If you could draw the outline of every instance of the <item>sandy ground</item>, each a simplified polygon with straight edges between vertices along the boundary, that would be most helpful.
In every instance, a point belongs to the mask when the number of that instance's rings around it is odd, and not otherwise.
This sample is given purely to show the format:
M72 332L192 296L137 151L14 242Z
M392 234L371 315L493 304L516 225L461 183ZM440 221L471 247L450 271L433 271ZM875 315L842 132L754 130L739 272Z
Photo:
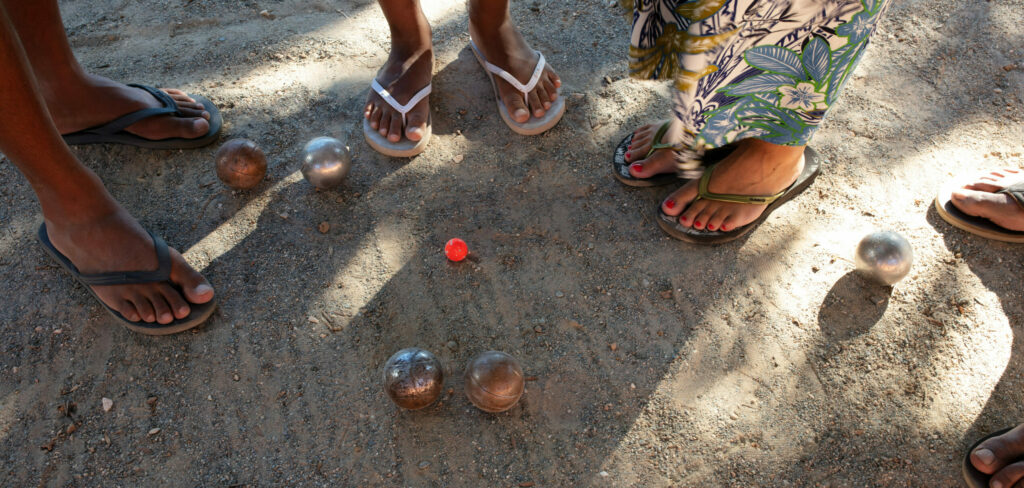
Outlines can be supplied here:
M1023 420L1022 248L976 238L945 225L930 206L937 188L954 174L1023 163L1022 99L1024 95L1024 4L1019 0L958 3L906 0L895 3L845 95L812 143L830 161L815 185L747 238L721 247L695 247L666 238L651 218L666 189L626 189L609 176L611 147L629 130L668 113L668 87L626 78L627 27L619 11L597 1L516 1L512 12L535 47L543 51L564 79L569 112L555 129L538 138L517 137L500 122L486 78L467 48L466 15L462 2L426 1L438 48L433 101L434 138L425 154L411 160L388 159L370 150L361 137L359 113L369 81L386 56L387 28L375 3L367 1L64 1L62 5L71 40L85 67L116 79L175 87L206 95L223 107L227 137L258 140L271 160L267 181L251 192L232 192L216 181L212 160L216 145L196 151L152 151L121 147L82 147L75 151L142 222L177 247L214 282L222 305L207 326L178 336L152 339L120 329L92 297L49 259L33 239L41 215L27 183L7 160L0 166L0 284L5 305L0 310L0 486L958 486L961 452L978 434ZM433 350L450 376L441 402L423 411L398 411L382 393L380 367L394 351L411 345ZM473 409L462 393L461 369L473 355L492 348L519 356L530 379L520 405L503 415ZM853 247L862 235L876 229L895 229L910 238L916 254L912 273L890 291L852 274ZM304 141L322 134L348 140L356 165L345 187L316 193L298 174ZM469 241L474 259L450 266L439 249L455 235Z

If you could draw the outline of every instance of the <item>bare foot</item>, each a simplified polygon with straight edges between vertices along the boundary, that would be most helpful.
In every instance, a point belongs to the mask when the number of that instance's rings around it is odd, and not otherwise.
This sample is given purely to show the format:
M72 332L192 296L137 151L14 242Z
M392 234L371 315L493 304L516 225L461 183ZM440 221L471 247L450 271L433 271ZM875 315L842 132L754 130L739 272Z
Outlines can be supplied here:
M433 55L429 24L420 9L407 13L417 17L413 23L417 28L392 32L392 43L389 58L375 78L381 86L388 91L397 102L405 104L432 81ZM381 98L375 91L371 89L364 110L364 116L369 122L370 126L392 142L399 142L403 135L403 122L401 114ZM429 95L415 105L406 116L404 131L404 136L411 141L418 141L423 138L429 116Z
M103 77L85 74L80 82L65 86L41 86L48 109L59 132L66 135L108 123L122 116L144 108L161 107L161 102L144 90L118 83ZM163 89L177 104L182 116L171 114L146 118L126 128L128 132L149 140L176 138L192 139L204 136L210 129L208 120L210 115L202 105L180 90Z
M991 172L966 185L960 190L953 191L951 195L951 203L962 211L970 215L985 218L1006 229L1017 231L1024 231L1024 208L1008 194L997 192L1011 185L1024 181L1024 172L1018 169L1008 168Z
M529 46L508 17L506 11L503 22L497 22L484 10L471 8L469 29L472 38L488 62L508 72L523 84L530 81L539 59L535 51ZM524 100L523 93L502 78L495 77L501 99L507 108L512 119L519 123L527 123L532 116L538 118L543 117L547 111L558 98L558 89L561 85L560 77L546 64L537 84Z
M715 193L745 195L773 195L791 186L804 168L803 146L781 146L754 139L739 141L736 149L716 165L708 186L708 191ZM682 226L713 231L730 231L756 220L768 205L736 203L697 199L699 180L692 180L666 198L661 205L662 211L667 215L679 217L679 222ZM631 168L631 174L650 176L647 172L635 173ZM660 153L672 154L669 151L657 151L652 159ZM651 164L666 164L659 162Z
M670 150L657 150L648 156L651 147L654 143L655 135L663 123L654 124L649 124L641 127L634 132L630 145L625 154L625 161L630 163L629 172L634 178L648 178L658 174L673 173L677 171L676 155Z
M986 440L971 452L970 459L973 466L982 473L992 475L989 486L993 488L1006 488L1017 486L1017 482L1024 479L1024 423L1004 434Z
M68 213L51 211L45 216L48 236L55 247L70 260L84 274L106 272L155 270L159 266L151 236L123 208L108 198L93 198L100 202L82 205L77 211ZM162 324L187 317L191 311L189 303L198 304L209 302L214 296L213 288L202 276L188 265L176 250L170 249L171 265L170 282L128 285L92 286L93 290L102 301L130 321L156 322ZM180 288L184 295L175 289L171 283Z

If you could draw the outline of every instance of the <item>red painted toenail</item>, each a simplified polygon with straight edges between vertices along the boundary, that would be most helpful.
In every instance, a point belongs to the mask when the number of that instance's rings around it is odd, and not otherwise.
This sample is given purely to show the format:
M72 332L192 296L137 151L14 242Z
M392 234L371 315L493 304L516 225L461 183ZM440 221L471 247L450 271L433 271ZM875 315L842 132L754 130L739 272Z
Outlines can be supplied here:
M684 223L688 221L688 218L684 216L681 216L680 219Z
M643 170L643 166L641 164L637 163L630 166L631 169L636 172L639 172Z
M728 230L727 226L723 225L720 230L724 232L728 231Z
M666 208L671 209L675 207L675 203L674 200L666 200L664 204Z
M631 152L626 152L625 154L625 158L628 159L631 157Z
M694 224L697 227L701 227L702 225L703 224L699 221L695 221Z
M715 230L715 226L709 224L708 226L708 230L712 230L713 231Z

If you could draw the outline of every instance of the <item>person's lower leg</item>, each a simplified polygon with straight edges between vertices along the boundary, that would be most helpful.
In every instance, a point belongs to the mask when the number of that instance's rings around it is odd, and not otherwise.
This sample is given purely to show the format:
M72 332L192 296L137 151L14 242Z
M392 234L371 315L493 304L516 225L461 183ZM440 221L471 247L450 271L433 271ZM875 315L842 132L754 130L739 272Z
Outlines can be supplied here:
M471 37L489 62L507 71L524 84L530 80L538 59L535 53L512 22L511 17L509 0L469 0L468 5ZM561 80L548 65L535 87L525 96L505 80L496 78L501 98L513 119L521 123L528 121L531 116L541 118L557 99Z
M40 93L58 131L65 134L92 127L111 121L120 116L143 108L161 106L157 100L145 92L85 71L74 56L65 32L56 0L21 1L17 0L0 0L7 12L9 20L26 53ZM146 119L129 127L128 131L149 139L162 139L172 137L194 138L204 134L209 130L208 117L203 106L180 91L168 90L181 112L181 116Z
M433 52L430 26L417 0L380 0L379 4L389 25L391 36L391 47L388 59L376 79L400 103L405 103L430 82L433 68ZM429 113L428 101L424 100L411 109L403 123L401 114L384 102L376 93L371 91L363 114L373 128L393 142L398 142L404 133L410 140L421 140Z
M27 58L4 6L0 3L0 115L0 150L26 177L40 202L51 242L84 273L156 269L157 264L152 241L138 223L111 197L95 174L81 164L64 143L47 110ZM189 314L189 307L178 293L164 289L166 283L142 286L117 286L93 287L102 300L130 320L170 322L174 317L181 318ZM200 275L186 266L177 251L172 251L172 281L181 285L189 301L198 304L212 299L213 291Z

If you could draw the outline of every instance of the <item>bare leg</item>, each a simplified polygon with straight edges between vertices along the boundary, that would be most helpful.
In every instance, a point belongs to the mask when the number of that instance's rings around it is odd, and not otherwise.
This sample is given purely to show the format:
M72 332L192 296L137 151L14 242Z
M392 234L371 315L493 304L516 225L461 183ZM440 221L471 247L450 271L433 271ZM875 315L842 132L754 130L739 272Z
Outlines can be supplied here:
M106 123L120 116L144 108L161 106L157 100L142 90L85 72L73 55L64 30L56 0L0 0L0 5L5 7L29 60L41 93L58 131L63 135ZM144 138L155 140L177 137L194 138L204 136L209 130L208 115L202 106L179 90L167 89L167 93L172 96L185 116L181 117L170 115L143 120L129 127L128 131Z
M469 0L470 33L473 39L489 62L509 72L518 80L524 83L530 79L538 60L536 55L511 21L509 7L509 0ZM527 122L531 116L542 117L558 97L557 88L561 86L560 78L547 66L539 82L524 102L522 93L503 79L496 78L500 95L512 118L521 124Z
M0 151L8 157L26 177L39 199L52 243L84 273L157 269L157 261L152 241L146 232L107 192L98 177L79 162L63 142L46 108L25 53L7 14L4 4L0 4L0 115ZM92 288L102 300L129 320L166 323L188 316L190 309L188 303L204 303L213 298L213 289L199 274L188 266L177 251L171 250L172 265L171 280L184 290L184 298L167 283L136 285L100 286Z
M391 29L391 50L388 60L378 73L377 80L400 103L406 103L430 82L432 76L433 56L430 27L422 11L418 0L380 0L379 3ZM401 115L371 89L363 115L369 120L370 126L394 143L400 141L403 135L410 140L417 141L422 139L429 114L429 96L414 106L407 116L406 124L403 129Z

